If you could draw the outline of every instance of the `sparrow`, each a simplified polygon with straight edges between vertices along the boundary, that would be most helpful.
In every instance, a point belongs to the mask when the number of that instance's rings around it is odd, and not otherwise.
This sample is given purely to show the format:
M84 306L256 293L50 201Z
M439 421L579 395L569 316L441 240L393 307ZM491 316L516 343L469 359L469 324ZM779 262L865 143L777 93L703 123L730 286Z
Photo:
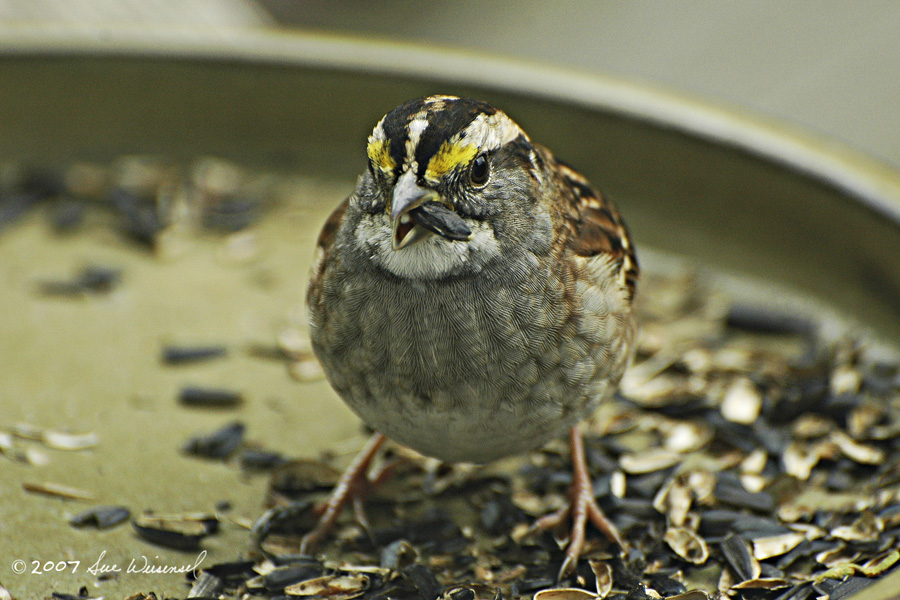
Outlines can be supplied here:
M348 501L358 502L368 467L386 437L440 461L482 463L532 450L568 432L574 478L566 507L535 522L535 531L559 527L571 519L571 533L560 577L573 570L584 545L588 521L623 549L626 544L595 501L578 424L613 395L634 351L637 328L633 309L639 266L626 226L612 201L528 135L505 113L484 101L440 95L410 100L382 117L367 140L367 166L353 192L328 218L318 238L306 299L312 347L333 389L375 433L322 506L319 524L303 540L308 550L324 536Z

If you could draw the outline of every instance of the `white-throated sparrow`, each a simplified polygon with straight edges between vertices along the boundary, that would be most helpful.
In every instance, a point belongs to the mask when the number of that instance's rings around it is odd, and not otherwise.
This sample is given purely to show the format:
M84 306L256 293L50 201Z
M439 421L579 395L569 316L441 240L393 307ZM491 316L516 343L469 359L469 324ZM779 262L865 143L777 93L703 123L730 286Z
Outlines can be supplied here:
M484 462L535 448L569 430L575 474L569 508L539 520L537 527L551 527L571 516L574 522L563 573L573 567L582 546L587 518L621 546L622 541L594 501L577 424L613 394L633 351L636 327L631 306L639 270L628 233L614 205L591 187L588 181L531 140L506 114L484 102L447 96L435 96L409 101L384 116L368 139L368 170L360 177L355 191L331 215L320 234L307 297L312 345L334 389L369 426L404 445L444 461ZM307 548L326 531L362 476L384 436L377 434L341 480L317 528L305 538Z

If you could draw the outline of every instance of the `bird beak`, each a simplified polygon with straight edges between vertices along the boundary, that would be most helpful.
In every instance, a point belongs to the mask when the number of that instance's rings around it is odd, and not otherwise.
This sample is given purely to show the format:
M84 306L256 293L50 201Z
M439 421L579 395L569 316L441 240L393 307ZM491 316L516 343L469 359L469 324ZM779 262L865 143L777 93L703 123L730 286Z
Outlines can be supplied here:
M395 185L389 213L392 227L392 249L398 250L425 239L433 233L440 235L449 240L464 241L470 239L471 231L463 219L452 210L442 204L440 195L436 191L423 188L417 184L413 171L406 171L398 180Z
M398 250L429 237L430 232L416 223L409 213L427 202L439 200L440 196L436 191L424 189L417 184L415 175L412 170L407 170L397 181L394 188L390 210L390 218L392 229L392 249Z

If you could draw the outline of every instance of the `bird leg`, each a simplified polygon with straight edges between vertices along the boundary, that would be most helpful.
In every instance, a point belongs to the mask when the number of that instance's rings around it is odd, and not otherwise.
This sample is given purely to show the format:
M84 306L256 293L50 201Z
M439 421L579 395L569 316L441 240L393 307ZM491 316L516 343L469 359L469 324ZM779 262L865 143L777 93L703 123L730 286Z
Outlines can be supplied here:
M569 503L557 511L542 517L533 524L531 532L551 530L563 524L571 517L572 524L564 561L559 573L560 580L573 571L584 546L586 530L588 520L604 533L608 539L624 549L626 545L613 523L609 521L597 503L593 492L593 488L586 461L582 436L578 424L570 429L570 447L573 470L573 478L569 491Z
M304 536L301 542L301 553L309 553L318 543L333 527L341 511L348 502L352 502L356 518L368 532L368 523L363 510L361 496L367 488L378 483L369 479L368 472L370 466L379 449L386 439L382 433L375 433L343 473L328 499L316 507L316 511L321 515L315 528Z

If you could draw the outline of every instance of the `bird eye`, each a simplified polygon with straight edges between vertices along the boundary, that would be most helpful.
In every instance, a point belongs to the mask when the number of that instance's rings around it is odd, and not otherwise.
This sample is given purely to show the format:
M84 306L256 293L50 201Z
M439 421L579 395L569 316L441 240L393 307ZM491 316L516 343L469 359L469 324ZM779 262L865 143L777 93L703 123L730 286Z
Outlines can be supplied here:
M473 159L470 169L470 179L472 183L477 186L483 186L487 181L489 177L489 162L486 154L480 154Z

